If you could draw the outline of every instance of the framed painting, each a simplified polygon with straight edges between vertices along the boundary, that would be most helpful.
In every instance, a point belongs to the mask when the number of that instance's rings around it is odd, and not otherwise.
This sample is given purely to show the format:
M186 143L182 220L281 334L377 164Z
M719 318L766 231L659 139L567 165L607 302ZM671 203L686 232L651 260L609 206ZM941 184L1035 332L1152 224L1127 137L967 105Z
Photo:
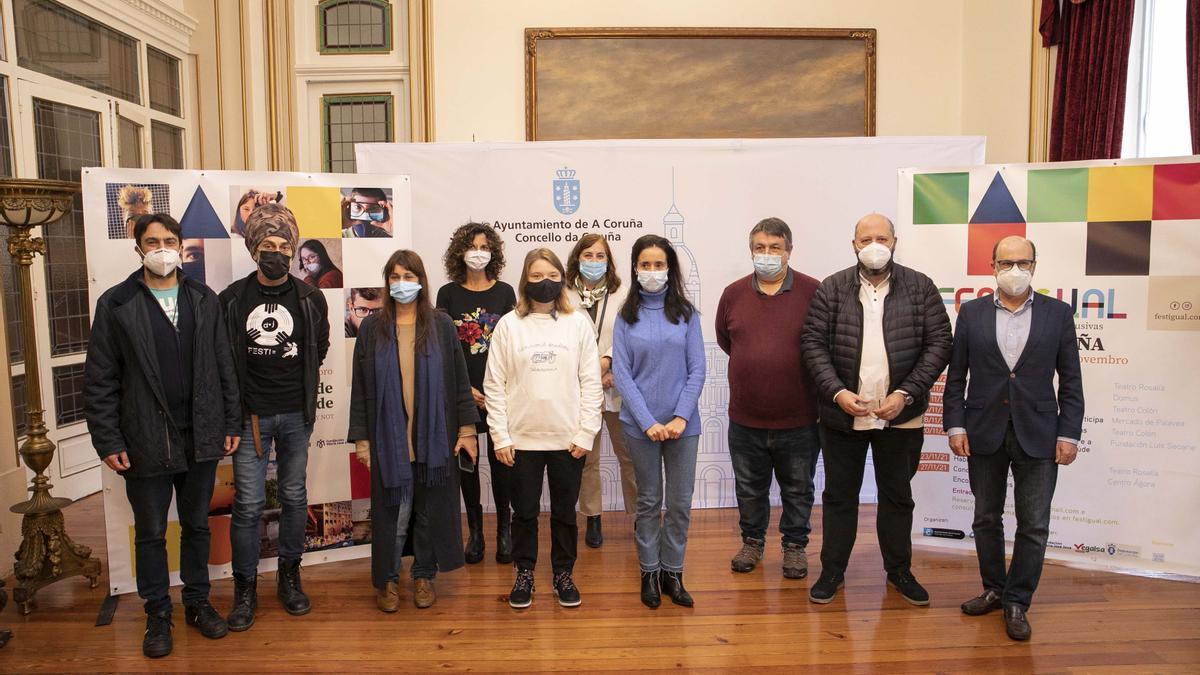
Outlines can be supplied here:
M875 135L875 29L749 28L525 28L526 102L526 136L528 140L667 138L770 138Z

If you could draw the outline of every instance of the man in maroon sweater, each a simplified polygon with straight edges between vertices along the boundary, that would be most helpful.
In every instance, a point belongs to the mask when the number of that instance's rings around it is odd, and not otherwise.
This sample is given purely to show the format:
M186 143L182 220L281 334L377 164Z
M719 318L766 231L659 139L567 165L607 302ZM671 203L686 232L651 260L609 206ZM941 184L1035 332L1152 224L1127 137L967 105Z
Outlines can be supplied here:
M783 508L779 526L782 537L784 577L802 579L808 572L806 549L810 532L810 515L814 500L814 476L820 448L813 384L801 357L800 340L811 300L820 284L816 279L792 270L788 265L792 244L791 228L779 218L765 218L750 231L750 250L755 272L732 283L724 290L717 309L716 330L719 345L729 356L729 445L734 472L743 546L730 562L733 572L751 572L763 556L770 515L769 491L773 474L779 484Z

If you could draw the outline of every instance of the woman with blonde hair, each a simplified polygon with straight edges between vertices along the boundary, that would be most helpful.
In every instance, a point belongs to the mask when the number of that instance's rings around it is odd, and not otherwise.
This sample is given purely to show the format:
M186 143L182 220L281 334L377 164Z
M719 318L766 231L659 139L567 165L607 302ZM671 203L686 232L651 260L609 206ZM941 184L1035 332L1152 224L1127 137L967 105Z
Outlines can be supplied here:
M537 553L537 525L544 474L548 479L551 504L551 557L554 575L553 590L561 606L574 607L582 603L573 579L578 533L575 510L586 455L599 431L603 398L594 329L586 315L573 311L563 285L564 267L551 250L539 247L526 255L518 288L517 308L500 319L493 334L484 382L489 428L499 461L512 468L512 533L516 578L509 597L509 605L518 609L531 606Z

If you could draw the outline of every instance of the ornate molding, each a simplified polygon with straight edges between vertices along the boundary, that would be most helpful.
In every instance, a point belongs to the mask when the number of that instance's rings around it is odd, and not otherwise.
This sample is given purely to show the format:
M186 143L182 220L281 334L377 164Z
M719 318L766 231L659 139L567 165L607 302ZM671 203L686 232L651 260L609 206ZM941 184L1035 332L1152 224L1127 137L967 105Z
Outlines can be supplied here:
M537 40L542 39L551 39L557 36L555 32L550 30L527 30L526 39L526 50L529 57L536 58Z
M171 29L181 33L189 39L198 25L197 21L188 15L179 11L159 0L108 0L112 2L120 2L126 5L134 11L145 15L154 20L163 24Z

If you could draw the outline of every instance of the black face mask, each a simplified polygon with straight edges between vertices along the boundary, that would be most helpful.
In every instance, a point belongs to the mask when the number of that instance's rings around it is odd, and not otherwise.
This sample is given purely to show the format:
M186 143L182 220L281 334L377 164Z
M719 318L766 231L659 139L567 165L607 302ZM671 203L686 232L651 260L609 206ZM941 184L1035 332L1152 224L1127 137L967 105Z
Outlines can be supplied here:
M274 281L285 277L288 273L290 262L288 257L277 251L264 251L259 254L258 268L267 279Z
M562 286L562 282L549 279L545 279L535 283L528 283L526 286L526 293L530 299L540 303L549 303L555 301L560 295Z
M186 276L190 277L203 283L206 282L204 262L200 261L182 262L181 268Z

